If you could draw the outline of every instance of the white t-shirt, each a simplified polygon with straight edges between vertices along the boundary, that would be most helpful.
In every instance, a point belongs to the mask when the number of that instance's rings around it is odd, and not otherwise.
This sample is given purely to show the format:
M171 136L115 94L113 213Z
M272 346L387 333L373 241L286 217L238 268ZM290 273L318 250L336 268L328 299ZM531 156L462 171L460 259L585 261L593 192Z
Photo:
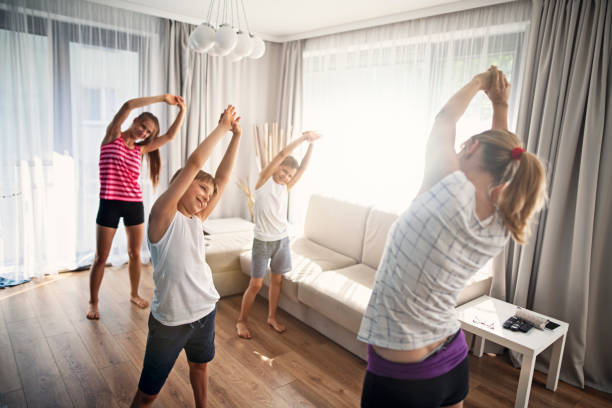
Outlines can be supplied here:
M254 204L254 224L255 222L254 234L255 238L262 241L275 241L280 240L288 236L287 213L288 194L286 184L277 184L271 176L260 188L255 191Z
M153 317L163 324L169 326L176 326L196 321L212 312L219 299L219 295L213 283L211 270L205 259L205 243L201 220L195 216L189 218L177 211L175 216L162 238L156 243L152 243L147 239L154 268L153 278L155 283L154 296L151 306Z
M358 339L373 345L396 350L411 350L431 344L455 333L460 326L455 314L456 299L467 281L506 245L509 235L498 213L482 221L477 218L475 211L475 188L462 171L457 171L448 175L425 192L416 197L407 211L402 214L391 227L382 259L376 275L373 291L358 334Z

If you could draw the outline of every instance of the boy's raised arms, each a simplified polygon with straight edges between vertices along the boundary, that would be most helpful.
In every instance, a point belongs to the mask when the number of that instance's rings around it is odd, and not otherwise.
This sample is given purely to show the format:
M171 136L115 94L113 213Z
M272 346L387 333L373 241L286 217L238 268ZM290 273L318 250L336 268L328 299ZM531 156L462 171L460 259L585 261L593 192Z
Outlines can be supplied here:
M241 136L241 128L239 123L240 117L237 117L232 123L232 138L221 162L215 174L215 180L217 187L216 191L209 201L205 209L196 215L203 221L210 215L218 203L225 188L231 177L231 172L235 162Z
M311 142L320 138L319 134L310 131L306 131L298 138L281 150L260 173L258 181L255 187L256 190L263 186L269 178L273 175L285 158L289 156L302 142L307 141Z
M164 234L171 222L177 210L177 206L180 199L190 186L195 177L211 154L215 146L227 132L232 129L232 124L236 119L236 114L235 109L232 105L228 105L222 115L218 125L200 145L195 150L189 157L186 164L168 188L156 201L152 207L149 222L148 235L150 242L157 242Z

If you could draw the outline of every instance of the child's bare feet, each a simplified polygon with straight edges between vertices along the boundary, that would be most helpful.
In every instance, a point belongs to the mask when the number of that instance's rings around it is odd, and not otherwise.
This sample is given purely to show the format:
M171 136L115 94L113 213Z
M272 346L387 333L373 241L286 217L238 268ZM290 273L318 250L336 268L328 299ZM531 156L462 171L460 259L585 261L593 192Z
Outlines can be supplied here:
M133 296L134 295L130 296L130 301L140 308L142 309L146 308L149 304L146 300L143 299L139 296L137 295Z
M87 315L87 318L91 320L99 320L100 316L97 303L89 303L89 307Z
M250 332L245 322L241 321L236 322L236 327L237 335L242 338L247 339L251 339L252 337Z
M271 318L268 318L267 322L276 332L281 333L285 331L286 329L286 327L280 323L275 319Z

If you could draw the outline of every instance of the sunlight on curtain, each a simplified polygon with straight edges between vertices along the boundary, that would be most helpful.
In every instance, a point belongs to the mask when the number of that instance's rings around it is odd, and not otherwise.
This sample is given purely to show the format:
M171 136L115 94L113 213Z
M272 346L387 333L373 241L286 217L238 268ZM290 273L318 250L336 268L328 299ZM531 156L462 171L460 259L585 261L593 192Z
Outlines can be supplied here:
M38 221L44 219L47 202L43 186L52 180L52 152L53 140L50 117L45 105L29 101L47 101L51 94L51 84L48 73L49 50L47 40L37 35L0 29L0 49L3 55L13 55L14 48L24 48L30 51L15 63L10 63L10 58L2 58L0 65L0 130L2 137L0 176L0 261L0 275L14 278L13 272L21 268L44 271L58 265L53 242L49 238L50 231L54 229L53 220L41 228ZM31 69L21 69L20 65L29 66Z
M102 47L70 43L70 71L72 111L72 130L75 152L79 159L68 171L74 171L74 184L80 193L81 199L71 218L83 223L77 230L77 254L80 264L88 264L91 260L91 237L95 236L95 222L82 222L93 218L97 212L99 200L99 179L98 172L99 146L109 122L123 102L139 94L139 70L138 53L133 51L119 50ZM127 243L124 228L120 227L117 232L109 260L113 264L121 263ZM124 128L128 126L137 115L133 112L125 123ZM142 182L148 181L147 172L143 172ZM108 67L102 72L98 71L99 66ZM76 196L67 201L77 203Z
M163 83L159 68L161 59L160 36L165 23L160 19L81 1L69 0L23 0L7 2L0 0L0 54L4 57L0 61L0 127L3 135L1 140L0 231L0 275L12 279L29 278L89 264L95 252L95 220L99 198L98 164L100 144L108 124L123 102L130 98L161 93ZM124 228L120 227L115 238L109 259L114 265L128 260ZM147 168L143 166L141 173L145 210L148 214L153 196ZM146 108L159 116L161 128L165 129L167 121L161 105ZM124 129L130 124L139 111L133 113L124 124ZM143 244L143 262L148 260L148 252Z
M396 212L406 209L420 186L423 172L425 143L436 113L451 95L476 74L495 64L506 73L514 88L510 107L511 117L516 111L526 29L528 24L529 4L524 1L500 6L490 7L308 40L304 52L304 128L320 130L325 136L317 146L306 183L310 191L364 204L372 204ZM485 95L481 93L475 99L458 125L458 144L471 135L490 128L492 111Z

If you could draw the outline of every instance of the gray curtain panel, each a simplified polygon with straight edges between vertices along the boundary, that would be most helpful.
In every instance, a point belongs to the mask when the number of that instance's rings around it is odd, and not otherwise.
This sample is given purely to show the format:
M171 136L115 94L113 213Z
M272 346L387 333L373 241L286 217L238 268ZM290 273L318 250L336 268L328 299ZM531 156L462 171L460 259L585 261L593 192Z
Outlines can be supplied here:
M522 247L511 243L496 265L492 295L568 322L569 328L562 367L562 380L582 387L586 384L608 392L612 392L612 328L610 321L612 283L610 243L612 239L612 162L612 77L611 73L612 3L606 0L568 0L550 1L534 0L524 81L521 96L517 133L524 141L528 150L539 155L547 166L550 200L533 228L529 243ZM544 355L539 368L546 371L548 355Z
M281 129L287 129L291 126L299 131L301 130L302 122L303 79L302 72L303 39L282 44L281 53L281 58L280 87L278 97L278 110L277 121Z
M195 27L185 23L169 20L168 31L165 44L164 54L168 63L166 74L167 92L183 96L187 103L187 112L185 120L177 139L168 145L166 158L169 165L165 167L168 179L173 175L171 174L184 164L189 155L206 135L206 116L204 116L207 86L206 82L207 56L190 51L188 47L188 39L191 32Z

